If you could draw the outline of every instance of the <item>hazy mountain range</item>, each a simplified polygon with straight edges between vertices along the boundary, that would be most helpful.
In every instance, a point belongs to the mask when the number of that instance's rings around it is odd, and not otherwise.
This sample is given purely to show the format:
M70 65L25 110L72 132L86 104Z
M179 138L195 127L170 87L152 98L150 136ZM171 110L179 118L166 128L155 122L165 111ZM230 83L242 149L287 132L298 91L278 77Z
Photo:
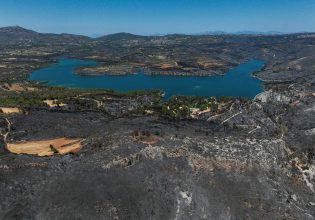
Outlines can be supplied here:
M137 35L129 33L120 33L104 35L96 34L90 37L81 35L70 34L64 33L60 34L46 33L41 33L18 26L11 26L9 27L4 27L0 28L0 44L13 44L24 43L55 44L79 44L94 40L102 40L106 39L108 40L127 39L131 39L142 38L146 36ZM213 31L208 31L190 35L240 35L244 34L249 35L280 35L285 33L275 31L263 32L245 31L235 32ZM182 35L184 34L158 34L150 36L171 36Z
M276 35L287 34L287 33L275 31L268 31L264 32L254 31L240 31L234 32L216 31L206 31L208 32L203 32L196 34L199 35Z

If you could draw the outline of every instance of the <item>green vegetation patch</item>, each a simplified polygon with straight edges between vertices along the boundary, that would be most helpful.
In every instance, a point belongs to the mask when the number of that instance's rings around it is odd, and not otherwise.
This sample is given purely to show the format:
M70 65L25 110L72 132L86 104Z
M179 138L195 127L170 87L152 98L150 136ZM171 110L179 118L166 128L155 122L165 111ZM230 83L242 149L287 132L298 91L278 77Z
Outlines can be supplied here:
M167 116L174 119L181 119L189 117L190 114L192 109L198 109L199 111L203 111L207 110L215 112L217 111L219 107L219 103L218 103L216 98L213 97L209 98L196 97L180 96L173 96L166 102L162 105L162 113Z

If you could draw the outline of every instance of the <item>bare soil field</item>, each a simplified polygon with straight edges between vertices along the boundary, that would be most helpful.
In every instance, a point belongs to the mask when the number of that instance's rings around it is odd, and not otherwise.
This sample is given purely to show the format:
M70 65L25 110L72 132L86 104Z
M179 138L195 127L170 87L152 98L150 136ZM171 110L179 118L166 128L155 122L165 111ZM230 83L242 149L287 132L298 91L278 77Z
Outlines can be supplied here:
M56 139L39 141L17 142L19 143L8 143L7 145L7 149L11 152L17 154L28 154L40 156L51 156L56 152L63 155L65 154L78 152L82 147L81 144L83 140L81 139L56 138L58 139Z
M21 113L21 110L19 108L13 107L0 107L0 112L4 114L16 114Z

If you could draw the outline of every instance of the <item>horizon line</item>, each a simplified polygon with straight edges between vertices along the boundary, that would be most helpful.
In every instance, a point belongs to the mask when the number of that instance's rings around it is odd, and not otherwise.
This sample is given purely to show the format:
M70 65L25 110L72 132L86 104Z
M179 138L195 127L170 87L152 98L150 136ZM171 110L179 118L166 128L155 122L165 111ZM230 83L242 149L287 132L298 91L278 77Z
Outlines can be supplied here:
M93 38L97 38L105 36L113 35L118 34L129 34L138 36L149 37L159 36L164 37L162 36L177 35L198 36L207 35L211 36L230 35L284 35L310 33L315 33L315 31L299 31L285 32L272 30L268 31L256 31L252 30L230 31L223 31L219 30L209 31L202 31L193 33L181 32L183 33L178 32L168 33L141 34L129 32L122 31L118 32L107 33L101 34L102 33L88 34L81 33L59 32L43 32L35 28L35 29L18 25L10 25L6 26L1 26L0 29L7 28L21 28L26 30L33 31L40 34L56 34L60 35L63 34L78 35Z

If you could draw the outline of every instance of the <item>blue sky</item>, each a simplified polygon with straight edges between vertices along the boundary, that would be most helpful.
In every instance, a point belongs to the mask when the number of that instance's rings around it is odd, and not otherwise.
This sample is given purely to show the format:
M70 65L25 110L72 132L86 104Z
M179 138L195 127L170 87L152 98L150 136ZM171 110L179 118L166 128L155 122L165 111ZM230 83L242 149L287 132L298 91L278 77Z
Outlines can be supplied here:
M89 35L98 34L106 34L118 32L127 32L139 34L178 33L197 33L207 31L216 31L218 30L230 32L247 30L252 31L277 31L286 32L315 31L315 0L0 0L0 26L6 26L17 25L43 32L63 33L63 32Z

